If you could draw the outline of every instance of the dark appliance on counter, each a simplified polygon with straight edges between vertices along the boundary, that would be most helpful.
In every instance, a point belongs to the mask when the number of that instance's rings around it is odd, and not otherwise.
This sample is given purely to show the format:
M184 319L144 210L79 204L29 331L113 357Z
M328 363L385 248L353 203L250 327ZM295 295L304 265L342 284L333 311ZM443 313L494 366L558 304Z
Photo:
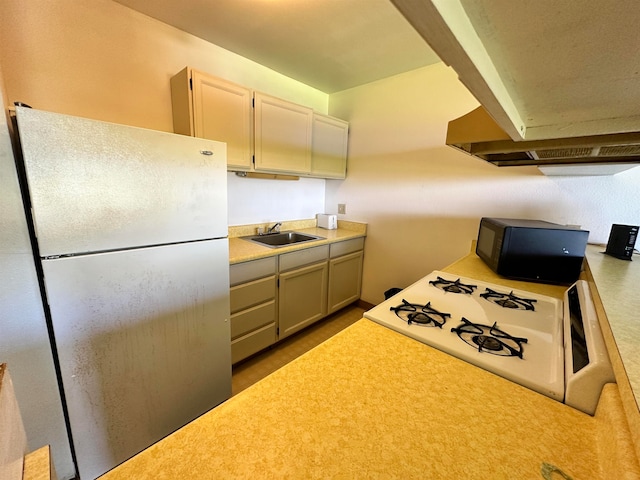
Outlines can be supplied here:
M632 260L632 257L638 233L639 227L627 225L613 224L612 226L605 253L616 258L627 260Z
M589 232L581 229L538 220L495 218L481 218L476 249L476 253L493 271L505 277L516 279L543 283L568 284L575 282L579 277L587 243Z

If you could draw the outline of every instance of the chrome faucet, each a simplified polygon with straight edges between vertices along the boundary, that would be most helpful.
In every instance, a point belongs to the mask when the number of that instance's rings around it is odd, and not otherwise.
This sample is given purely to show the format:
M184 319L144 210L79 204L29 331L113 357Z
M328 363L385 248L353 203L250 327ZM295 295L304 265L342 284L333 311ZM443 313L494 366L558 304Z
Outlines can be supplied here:
M279 222L267 229L266 234L277 233L279 233L280 232L281 222Z

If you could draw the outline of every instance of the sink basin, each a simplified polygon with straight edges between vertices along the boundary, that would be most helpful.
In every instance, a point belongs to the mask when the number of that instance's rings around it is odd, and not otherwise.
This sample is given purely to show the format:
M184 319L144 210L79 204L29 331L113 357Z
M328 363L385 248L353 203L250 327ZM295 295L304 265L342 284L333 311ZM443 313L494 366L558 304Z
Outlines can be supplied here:
M242 237L243 239L257 243L272 248L282 247L295 244L316 240L323 239L322 237L295 232L282 232L280 233L266 234L246 237Z

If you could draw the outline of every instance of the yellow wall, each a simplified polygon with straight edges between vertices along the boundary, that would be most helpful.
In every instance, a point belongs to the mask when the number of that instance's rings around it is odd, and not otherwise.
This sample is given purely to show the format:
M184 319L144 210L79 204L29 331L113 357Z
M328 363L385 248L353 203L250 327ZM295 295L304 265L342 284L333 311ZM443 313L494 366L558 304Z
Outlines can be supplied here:
M173 131L169 79L187 65L263 92L326 112L328 104L328 95L244 58L138 13L110 0L0 0L0 98L6 106L18 100L39 109L164 131ZM0 189L0 233L0 274L0 359L11 365L31 450L50 443L59 478L71 478L74 472L65 429L35 275L26 276L34 267L25 227L18 228L24 221L6 125L2 118L0 125L0 185L6 188L7 182L15 181L14 190ZM277 182L266 185L233 185L236 179L232 177L229 189L230 203L237 203L234 195L246 203L244 191L252 188L252 215L259 215L255 206L284 205L298 206L301 202L282 200L292 189L277 191ZM293 195L313 195L319 207L313 211L321 211L324 198L324 180L309 179L299 182ZM279 211L276 218L260 218L246 223L268 222L290 219ZM16 254L12 241L22 239L25 246Z
M172 131L169 79L187 65L267 93L311 107L323 113L327 111L328 95L240 56L136 12L110 0L1 0L0 5L0 59L3 69L8 103L20 101L39 109L166 131Z
M369 225L365 249L363 299L371 303L381 302L385 290L393 286L404 287L436 269L440 269L469 251L471 241L476 238L480 218L484 216L540 219L562 224L582 225L590 234L590 242L606 242L612 223L636 224L640 214L640 167L613 176L591 177L546 177L535 167L497 167L445 146L447 122L477 107L478 103L459 81L454 71L440 63L333 94L330 98L330 114L350 120L348 176L344 181L326 180L325 212L337 213L337 203L347 204L347 219L366 221Z

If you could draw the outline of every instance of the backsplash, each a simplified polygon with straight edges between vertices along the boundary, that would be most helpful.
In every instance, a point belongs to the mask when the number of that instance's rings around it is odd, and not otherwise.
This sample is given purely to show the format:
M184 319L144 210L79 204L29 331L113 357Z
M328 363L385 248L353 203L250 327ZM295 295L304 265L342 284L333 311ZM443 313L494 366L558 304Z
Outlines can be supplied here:
M299 219L313 218L315 227L315 214L320 213L330 213L324 212L325 192L325 179L301 178L297 180L281 180L246 178L241 178L232 173L228 173L227 177L228 199L228 225L232 226L256 224L268 224Z

